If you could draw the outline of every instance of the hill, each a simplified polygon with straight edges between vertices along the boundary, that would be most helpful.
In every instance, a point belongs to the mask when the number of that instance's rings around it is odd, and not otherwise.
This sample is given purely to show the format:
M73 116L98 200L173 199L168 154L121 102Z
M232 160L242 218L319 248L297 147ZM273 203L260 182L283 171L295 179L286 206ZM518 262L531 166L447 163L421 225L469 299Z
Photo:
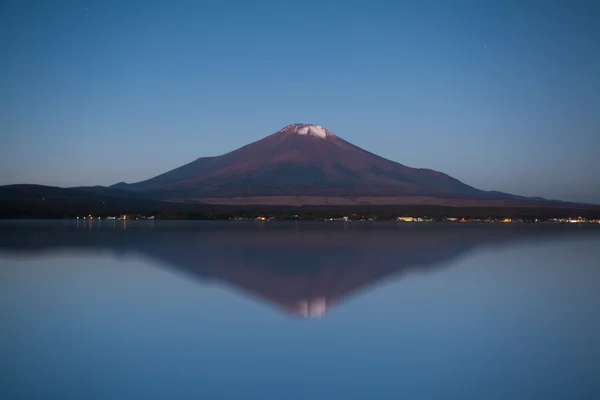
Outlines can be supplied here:
M196 201L205 203L243 205L248 204L293 205L370 205L415 204L458 206L518 206L526 204L530 206L550 205L549 201L541 198L528 198L496 191L488 192L477 189L441 172L422 168L412 168L384 158L355 146L321 126L306 124L292 124L262 139L220 156L200 158L190 163L147 180L131 184L123 183L116 184L112 188L150 194L155 198L173 201ZM557 206L560 202L550 203Z

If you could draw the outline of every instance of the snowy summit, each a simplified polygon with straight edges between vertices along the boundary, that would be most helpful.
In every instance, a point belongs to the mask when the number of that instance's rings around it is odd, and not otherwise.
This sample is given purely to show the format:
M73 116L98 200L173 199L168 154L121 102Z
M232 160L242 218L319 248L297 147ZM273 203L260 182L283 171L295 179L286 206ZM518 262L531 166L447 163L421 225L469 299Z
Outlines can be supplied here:
M335 136L331 132L319 125L305 124L294 124L286 127L281 131L290 131L295 133L299 135L309 135L325 139L330 136Z

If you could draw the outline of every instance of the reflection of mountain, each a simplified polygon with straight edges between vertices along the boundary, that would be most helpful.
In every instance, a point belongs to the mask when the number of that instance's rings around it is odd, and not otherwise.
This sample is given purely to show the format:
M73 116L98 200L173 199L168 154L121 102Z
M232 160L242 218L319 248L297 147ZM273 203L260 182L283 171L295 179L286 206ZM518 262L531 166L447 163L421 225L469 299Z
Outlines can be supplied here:
M123 222L102 221L100 230L96 221L90 231L82 221L77 230L73 224L25 226L14 224L0 225L0 250L30 254L52 250L83 251L87 252L111 250L119 254L141 254L160 261L166 265L201 280L223 282L275 304L285 310L300 316L319 316L335 303L366 287L408 271L425 270L434 266L442 266L480 246L502 244L527 239L536 240L561 235L598 231L580 227L532 225L439 225L384 224L374 229L366 225L354 225L345 230L339 225L303 224L300 230L289 224L272 224L262 230L253 224L170 223L162 221L150 224L129 225L127 230L123 230Z

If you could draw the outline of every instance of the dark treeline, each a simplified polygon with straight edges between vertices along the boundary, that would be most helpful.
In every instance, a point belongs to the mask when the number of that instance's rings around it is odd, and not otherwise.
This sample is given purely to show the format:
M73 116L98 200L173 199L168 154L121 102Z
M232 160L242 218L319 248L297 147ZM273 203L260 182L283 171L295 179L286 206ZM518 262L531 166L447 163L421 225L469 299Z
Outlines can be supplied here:
M404 205L386 206L359 205L355 206L279 206L269 205L237 206L166 202L154 200L144 195L121 190L101 187L59 188L36 185L15 185L11 186L0 186L0 218L57 219L83 217L89 215L102 218L111 216L118 217L124 214L130 216L154 216L160 219L190 219L225 220L241 218L272 217L278 219L290 219L311 220L347 217L351 219L394 219L400 216L428 217L433 219L456 218L516 218L528 220L558 218L581 217L592 219L600 219L600 206L574 207L461 207Z
M240 218L272 217L276 219L291 219L310 220L347 217L351 219L369 219L388 220L403 216L427 217L435 219L454 218L517 218L526 220L575 217L600 218L600 209L559 208L539 207L534 208L520 207L475 207L411 206L298 206L236 206L125 200L100 201L39 199L34 201L0 200L0 218L7 219L14 218L49 219L75 218L90 215L103 218L110 216L118 217L124 214L130 216L154 216L160 219L191 219L224 220Z

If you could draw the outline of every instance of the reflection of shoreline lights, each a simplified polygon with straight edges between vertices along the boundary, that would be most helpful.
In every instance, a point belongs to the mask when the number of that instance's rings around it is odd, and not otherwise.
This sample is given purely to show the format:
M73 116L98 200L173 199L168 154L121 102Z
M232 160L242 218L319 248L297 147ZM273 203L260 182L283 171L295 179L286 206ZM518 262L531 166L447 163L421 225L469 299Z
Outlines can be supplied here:
M313 300L303 300L299 302L297 310L299 314L306 318L318 318L325 314L327 307L327 302L325 298L318 298Z

